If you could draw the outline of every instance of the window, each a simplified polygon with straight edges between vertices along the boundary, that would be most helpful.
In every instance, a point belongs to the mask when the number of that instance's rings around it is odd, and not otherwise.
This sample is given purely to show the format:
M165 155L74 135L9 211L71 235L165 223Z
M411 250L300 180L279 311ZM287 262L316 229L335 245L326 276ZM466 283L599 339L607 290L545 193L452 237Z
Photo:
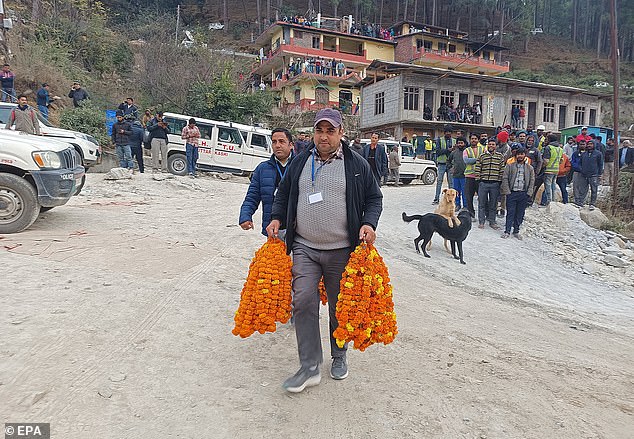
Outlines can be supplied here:
M252 134L251 142L251 146L261 148L268 151L268 147L267 143L266 138L264 135L253 133L255 134Z
M329 91L327 88L321 87L317 87L315 91L315 100L317 104L322 105L328 105L329 101Z
M513 99L512 102L512 108L520 108L524 106L524 100L517 99Z
M234 129L226 127L218 127L218 140L224 142L232 143L240 145L243 143L242 137L237 129Z
M423 47L423 43L424 43L422 39L417 39L416 42L416 49L419 50Z
M574 120L574 124L577 125L584 125L585 123L585 114L586 108L582 106L575 106Z
M201 139L211 139L211 134L213 129L213 125L208 125L198 124L198 127L201 135Z
M169 117L165 117L163 120L168 126L168 132L171 134L175 134L179 135L182 133L182 129L187 125L187 121L179 119L177 119Z
M404 110L410 110L419 111L419 87L404 87Z
M385 94L384 92L380 92L375 94L375 109L374 113L375 115L384 114L385 110Z
M449 52L451 53L455 53L456 51L456 45L450 44L449 43L448 49L449 47Z
M483 59L488 60L490 60L490 52L488 51L482 51L482 55Z
M320 37L318 36L313 36L312 39L312 48L316 49L320 49Z
M447 49L447 45L448 44L439 42L438 45L438 50L441 51L446 51Z
M423 43L423 47L427 50L431 50L433 45L432 41L428 40L424 40Z
M543 120L543 122L547 122L550 123L554 122L555 108L555 104L553 103L544 103Z
M595 109L590 109L589 112L589 125L596 125L596 120L597 110Z
M452 91L442 90L441 93L441 105L444 104L449 105L453 103L454 101L454 97L455 93Z

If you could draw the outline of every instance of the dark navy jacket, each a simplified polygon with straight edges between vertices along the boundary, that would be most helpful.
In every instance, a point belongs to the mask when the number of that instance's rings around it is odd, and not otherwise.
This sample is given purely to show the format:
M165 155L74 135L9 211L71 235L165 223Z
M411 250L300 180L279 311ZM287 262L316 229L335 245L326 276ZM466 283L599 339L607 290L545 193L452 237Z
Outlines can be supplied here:
M135 147L140 148L142 145L144 135L145 131L140 122L136 121L132 125L132 133L130 136L130 143L131 147Z
M267 236L266 229L271 220L271 213L275 191L281 178L278 180L280 173L285 174L285 170L282 170L274 155L272 155L270 159L259 164L254 171L251 180L245 199L241 207L238 225L246 221L252 221L252 216L257 211L260 201L262 204L262 234ZM293 152L288 161L285 168L287 170L293 158Z
M600 151L595 149L590 152L586 151L580 154L580 173L585 177L589 177L598 176L602 174L604 165L603 164L603 157Z
M377 145L375 155L375 161L379 178L388 174L388 158L384 144L379 142ZM362 155L367 161L369 156L370 150L370 144L368 144L363 147Z
M382 209L382 193L368 162L361 156L351 151L347 143L342 142L343 146L346 187L346 211L350 246L353 250L359 243L359 232L362 224L368 225L376 229ZM285 177L280 184L273 205L271 218L279 220L281 224L280 229L287 229L286 238L287 252L290 253L295 239L295 226L297 219L297 206L299 195L299 178L307 161L311 156L314 150L310 149L297 156L291 164Z

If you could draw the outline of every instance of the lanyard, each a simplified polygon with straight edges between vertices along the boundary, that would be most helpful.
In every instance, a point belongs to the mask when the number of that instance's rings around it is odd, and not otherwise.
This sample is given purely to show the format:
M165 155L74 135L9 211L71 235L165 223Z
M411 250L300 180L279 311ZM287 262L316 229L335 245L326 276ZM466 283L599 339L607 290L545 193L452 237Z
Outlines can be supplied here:
M313 150L312 159L311 174L311 178L313 189L315 185L315 180L318 173L321 169L326 163L327 162L323 162L315 171L315 156L316 152L317 151Z
M286 173L288 167L286 166L284 167L284 171L283 173L280 169L280 163L278 162L276 162L276 168L278 173L280 177L280 180L283 179Z

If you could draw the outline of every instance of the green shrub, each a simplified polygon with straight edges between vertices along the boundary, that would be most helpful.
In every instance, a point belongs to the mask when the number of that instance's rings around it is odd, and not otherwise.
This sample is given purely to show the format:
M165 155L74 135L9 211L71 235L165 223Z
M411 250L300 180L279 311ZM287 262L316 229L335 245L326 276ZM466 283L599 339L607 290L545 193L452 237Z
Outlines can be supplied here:
M110 139L106 130L106 122L105 111L99 108L89 101L84 101L84 105L76 108L67 109L62 112L60 119L60 126L63 128L77 131L91 135L97 139L102 146L110 143Z

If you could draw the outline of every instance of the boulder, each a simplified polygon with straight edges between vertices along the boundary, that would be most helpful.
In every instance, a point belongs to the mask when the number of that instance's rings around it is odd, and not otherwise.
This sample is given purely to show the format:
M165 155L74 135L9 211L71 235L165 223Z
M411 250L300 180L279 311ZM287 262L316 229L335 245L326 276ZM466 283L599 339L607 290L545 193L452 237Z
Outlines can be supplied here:
M607 216L597 208L593 210L586 209L582 209L579 211L580 217L584 222L595 229L599 229L603 226L610 222Z
M113 168L105 174L104 179L107 180L117 180L130 179L132 178L132 174L130 170L126 168L122 168L118 167L120 168Z
M615 237L611 239L611 243L617 246L622 249L624 249L626 248L626 244L624 240L617 236L615 236Z
M610 255L606 255L603 260L603 262L607 265L618 268L624 268L630 265L631 264L627 261L616 256Z
M626 254L619 248L614 246L610 246L603 249L602 251L606 254L615 256L620 257L624 256Z

